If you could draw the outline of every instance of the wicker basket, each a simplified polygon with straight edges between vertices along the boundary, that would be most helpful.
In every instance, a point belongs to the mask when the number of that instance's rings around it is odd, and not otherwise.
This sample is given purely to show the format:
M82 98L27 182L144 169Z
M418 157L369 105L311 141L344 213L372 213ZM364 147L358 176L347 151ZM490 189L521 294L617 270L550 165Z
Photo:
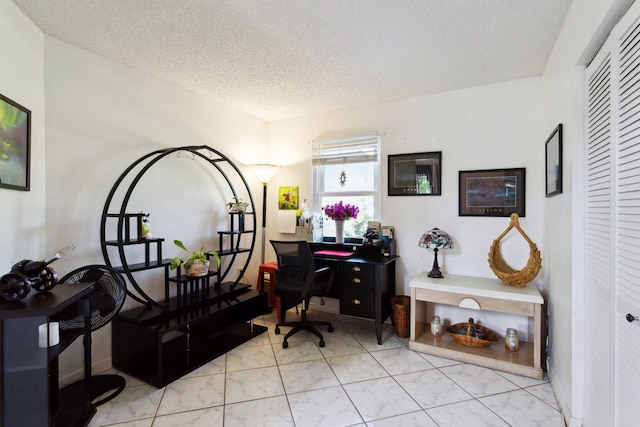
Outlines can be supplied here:
M454 340L460 344L470 347L480 348L481 347L486 347L497 342L499 338L499 335L491 329L475 324L473 318L469 318L468 322L455 324L447 328L447 330ZM484 338L477 338L471 335L471 330L475 328L482 331L484 335ZM466 336L458 333L461 329L466 329Z
M539 272L541 268L541 256L536 244L532 242L520 226L518 220L518 214L515 213L511 215L511 221L509 227L495 240L491 246L488 260L490 267L496 276L504 282L512 286L521 287L532 281ZM516 270L507 264L500 251L500 240L514 227L519 231L522 236L528 243L530 247L530 252L528 261L525 267L520 270Z
M410 307L411 299L409 296L399 295L391 298L391 304L394 326L396 330L396 335L401 338L405 338L409 337L410 333L409 325L410 321Z

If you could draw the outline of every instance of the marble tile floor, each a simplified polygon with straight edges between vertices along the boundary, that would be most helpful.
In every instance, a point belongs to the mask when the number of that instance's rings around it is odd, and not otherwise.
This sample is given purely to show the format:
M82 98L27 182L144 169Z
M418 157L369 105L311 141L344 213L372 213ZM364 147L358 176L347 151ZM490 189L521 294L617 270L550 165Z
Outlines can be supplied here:
M161 389L150 386L126 375L127 387L119 396L99 407L89 426L138 427L198 426L207 427L265 426L326 427L350 426L369 427L403 426L438 427L510 426L564 427L564 420L548 379L537 380L419 353L408 349L407 340L394 336L392 325L384 325L382 346L377 344L372 321L316 311L309 313L310 318L332 320L335 333L322 332L327 346L320 348L316 337L306 332L297 333L289 341L289 349L282 349L282 335L274 335L275 313L256 318L256 323L266 325L270 330ZM287 320L296 315L293 310Z

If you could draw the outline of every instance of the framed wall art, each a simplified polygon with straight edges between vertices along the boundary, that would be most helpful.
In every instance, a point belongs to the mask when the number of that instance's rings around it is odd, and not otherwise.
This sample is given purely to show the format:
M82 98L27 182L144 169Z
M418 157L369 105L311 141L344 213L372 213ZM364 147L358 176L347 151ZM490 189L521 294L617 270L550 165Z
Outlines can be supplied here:
M545 193L546 197L550 197L554 195L562 193L562 124L559 124L554 130L546 141L545 144Z
M525 217L525 168L478 170L470 171L459 171L459 216L480 216L507 217L516 212L521 217Z
M30 111L17 103L0 94L0 188L5 188L25 191L29 191L30 187Z
M278 210L298 210L299 206L299 186L287 186L285 187L279 187L278 196Z
M388 156L388 196L428 196L441 195L441 169L442 151L428 152L407 154L391 155Z

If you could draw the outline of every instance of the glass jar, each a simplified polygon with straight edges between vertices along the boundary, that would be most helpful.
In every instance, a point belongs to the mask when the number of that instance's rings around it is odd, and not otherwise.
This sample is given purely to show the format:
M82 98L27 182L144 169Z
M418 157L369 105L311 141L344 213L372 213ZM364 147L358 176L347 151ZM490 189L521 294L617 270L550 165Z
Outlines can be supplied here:
M431 331L432 335L438 337L442 335L442 326L440 316L436 315L432 317L431 326Z
M516 329L512 328L507 328L505 336L505 347L508 351L515 352L519 351L519 341Z

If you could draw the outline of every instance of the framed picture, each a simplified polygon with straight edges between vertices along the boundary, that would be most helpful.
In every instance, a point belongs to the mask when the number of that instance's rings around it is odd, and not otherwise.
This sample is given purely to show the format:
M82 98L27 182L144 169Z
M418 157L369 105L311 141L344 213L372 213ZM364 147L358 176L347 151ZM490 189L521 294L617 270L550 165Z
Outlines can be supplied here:
M278 196L278 210L298 210L299 202L299 186L287 186L285 187L279 187Z
M545 191L546 197L550 197L554 195L562 193L562 124L559 124L554 130L546 141L545 144Z
M388 196L428 196L441 195L441 165L442 151L436 152L428 152L407 154L393 155L388 155Z
M507 217L516 212L521 217L525 217L525 168L515 168L513 169L503 169L464 171L459 171L459 216L484 216Z
M29 191L30 187L30 119L31 111L0 94L0 188L6 188L25 191Z

